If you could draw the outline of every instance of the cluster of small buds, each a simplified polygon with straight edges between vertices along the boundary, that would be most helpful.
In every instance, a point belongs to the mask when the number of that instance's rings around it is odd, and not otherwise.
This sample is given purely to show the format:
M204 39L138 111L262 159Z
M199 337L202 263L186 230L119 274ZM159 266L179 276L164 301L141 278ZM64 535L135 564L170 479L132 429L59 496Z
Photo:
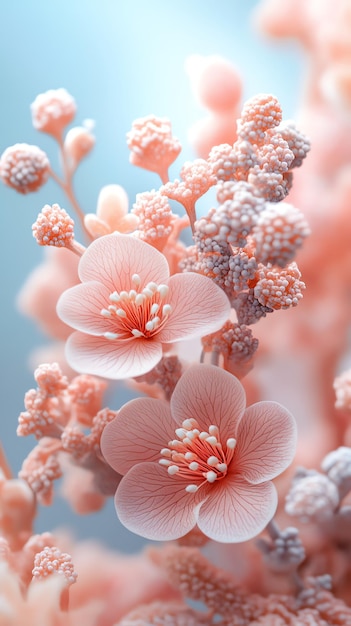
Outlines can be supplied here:
M298 530L294 527L289 527L279 532L269 541L261 538L256 542L263 554L264 561L271 571L288 573L293 572L305 560L305 550L299 536Z
M292 261L295 256L297 251L302 245L305 238L311 233L307 222L302 212L290 204L282 202L278 204L267 203L264 210L258 215L257 220L252 232L252 240L255 250L255 256L258 261L266 265L268 264L277 265L283 268Z
M288 194L292 186L292 176L291 172L284 173L278 172L273 172L261 169L259 166L254 166L249 173L246 180L255 188L255 192L260 196L264 197L269 202L279 202L284 200Z
M308 522L312 520L318 522L326 520L332 517L340 501L338 489L335 483L323 474L313 470L299 470L294 479L290 490L287 495L285 509L287 514L298 518L303 522Z
M40 131L52 135L55 139L60 140L64 129L74 118L76 111L76 104L74 99L63 87L55 90L50 90L44 93L38 95L31 105L32 120L34 128Z
M351 414L351 369L348 369L342 373L342 374L335 378L333 386L335 391L336 397L335 407L340 410L344 411L349 414Z
M351 491L351 448L342 446L326 455L322 461L321 467L327 474L329 479L333 481L337 486L339 491L340 499L346 496Z
M112 484L115 490L119 476L104 461L100 448L101 434L106 424L116 417L116 412L106 408L101 410L102 396L107 384L90 375L77 376L70 384L63 375L58 365L55 363L42 365L34 372L39 388L30 390L25 397L26 411L20 414L17 434L21 436L32 434L40 441L24 462L20 475L30 486L37 496L39 501L47 505L51 503L53 496L53 482L63 474L63 467L72 467L63 460L70 459L74 465L78 465L94 475L93 480L100 505L102 507L106 488L112 493L110 486ZM86 504L85 510L89 510L89 504ZM91 502L96 502L96 498L91 498ZM85 432L88 427L91 432Z
M77 578L72 561L72 558L69 554L61 552L57 547L50 547L46 546L42 551L35 555L34 562L34 566L32 571L33 579L38 581L54 574L58 574L64 576L64 577L68 586L75 583Z
M216 177L218 182L247 180L249 173L258 163L257 157L254 148L250 142L242 140L243 141L236 141L233 146L229 144L221 144L212 148L208 157L208 163L212 166L213 172Z
M0 158L0 177L4 184L23 194L37 191L47 182L50 171L50 164L46 153L36 146L23 143L19 143L9 147L4 151Z
M250 289L247 291L243 291L232 299L232 306L235 308L239 325L242 324L249 326L258 322L261 318L266 316L267 313L273 312L273 308L261 303L254 295L254 289Z
M296 306L303 295L303 291L306 285L300 280L301 274L295 262L293 262L284 269L280 270L271 269L264 266L260 266L257 275L257 282L254 288L254 296L261 305L275 310L286 309Z
M290 149L288 143L284 140L280 134L274 131L266 131L264 143L257 148L257 157L260 168L264 171L273 173L278 172L283 174L289 171L294 160L294 154Z
M59 462L56 456L57 448L50 449L48 444L42 444L42 440L32 451L23 462L22 467L19 473L19 477L27 482L37 497L40 503L48 506L52 503L53 495L53 482L62 477L62 470Z
M192 226L196 219L195 208L195 204L198 199L207 192L210 188L216 184L217 180L213 172L212 166L206 161L202 159L198 159L193 162L185 162L180 172L181 181L177 179L164 185L160 188L160 192L169 198L177 201L183 205L189 217L190 223Z
M211 612L224 616L231 616L235 615L238 619L237 624L249 624L255 610L254 602L250 603L247 596L240 589L230 574L217 568L208 561L199 549L190 547L168 546L159 553L154 555L155 561L163 567L172 585L179 589L184 598L189 598L194 601L203 603Z
M258 145L262 144L265 138L265 133L270 129L277 127L282 121L282 109L276 97L270 94L257 94L246 102L243 108L238 124L238 136Z
M138 230L133 234L162 252L173 229L173 224L176 218L172 211L166 195L162 195L159 191L152 190L152 191L140 193L136 195L136 200L130 213L138 218Z
M172 394L174 389L182 374L183 369L179 358L175 355L165 355L160 361L151 371L142 376L135 378L136 383L145 383L149 385L156 385L161 388L166 400L170 400Z
M153 115L150 115L143 118L139 118L134 121L132 125L132 129L127 133L127 145L131 151L130 156L130 161L132 164L157 173L164 184L168 181L168 170L181 151L181 146L178 140L172 134L170 121L165 118L160 118Z
M74 237L74 222L67 212L57 204L51 205L45 205L39 214L36 221L32 226L33 237L35 238L38 244L44 246L48 245L58 247L64 247L71 248Z
M232 373L240 379L251 369L252 365L251 361L258 347L258 340L254 338L251 330L243 324L234 323L228 320L220 330L215 333L206 336L202 338L202 344L204 353L209 352L219 354L223 357L223 368Z
M310 149L310 142L306 136L301 131L297 130L294 122L290 120L281 123L277 128L277 130L282 137L287 143L294 156L292 163L290 165L290 169L301 166L303 161L306 157Z

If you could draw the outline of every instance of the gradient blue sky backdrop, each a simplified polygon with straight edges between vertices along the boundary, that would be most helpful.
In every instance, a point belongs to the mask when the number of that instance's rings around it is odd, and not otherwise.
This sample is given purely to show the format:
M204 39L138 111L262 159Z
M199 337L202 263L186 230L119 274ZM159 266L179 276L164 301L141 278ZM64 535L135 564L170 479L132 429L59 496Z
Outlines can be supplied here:
M0 151L17 142L37 144L47 152L53 165L58 165L54 140L32 129L29 106L37 94L52 88L65 87L76 99L78 106L77 125L87 118L96 120L97 145L93 153L82 165L76 178L77 195L86 212L94 211L99 190L104 184L119 183L126 188L132 203L136 193L159 186L158 177L129 165L125 135L134 119L151 113L171 118L174 133L184 145L183 153L171 173L176 178L182 161L195 157L187 143L187 129L205 113L193 98L183 64L190 54L219 54L231 60L238 68L243 78L245 99L260 91L274 93L281 101L286 119L293 116L297 106L300 89L302 61L295 46L271 43L254 33L250 24L250 14L259 2L255 0L179 0L175 2L132 0L121 2L117 0L15 0L1 3L0 20L1 93L0 108ZM19 440L15 434L18 414L23 408L23 395L33 385L33 376L26 363L30 349L46 341L32 323L20 316L15 307L16 294L29 272L43 257L31 234L31 225L44 204L57 202L69 210L69 205L54 183L49 182L39 193L22 196L0 185L1 287L1 408L0 437L5 444L12 468L16 474L26 453L34 446L34 440ZM59 499L56 505L39 515L38 530L50 529L59 522L79 527L79 536L101 536L121 550L135 549L141 544L117 523L111 505L102 514L77 520Z

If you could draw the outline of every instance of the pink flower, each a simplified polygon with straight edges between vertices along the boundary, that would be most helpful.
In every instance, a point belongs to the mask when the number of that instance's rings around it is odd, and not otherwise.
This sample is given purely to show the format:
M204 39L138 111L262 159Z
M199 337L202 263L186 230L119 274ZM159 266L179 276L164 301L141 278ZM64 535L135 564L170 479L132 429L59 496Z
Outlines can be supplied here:
M230 305L225 293L206 277L193 273L177 274L170 277L168 264L164 256L152 246L128 235L114 233L95 240L81 257L78 269L79 276L82 282L63 293L58 302L57 311L60 318L77 331L70 336L66 345L66 356L69 364L79 372L93 374L112 379L120 379L142 375L152 369L162 359L162 345L207 334L221 327L230 314Z
M163 401L149 398L140 398L127 403L119 412L118 417L107 425L102 435L101 444L105 458L117 472L124 475L116 491L115 504L120 521L130 530L152 540L173 540L185 535L197 524L200 530L211 539L222 542L239 542L248 540L261 532L274 515L277 504L277 492L271 480L287 468L293 458L296 445L296 424L290 413L278 403L265 401L254 404L245 410L245 392L239 381L226 371L211 365L193 365L185 372L176 386L169 404Z

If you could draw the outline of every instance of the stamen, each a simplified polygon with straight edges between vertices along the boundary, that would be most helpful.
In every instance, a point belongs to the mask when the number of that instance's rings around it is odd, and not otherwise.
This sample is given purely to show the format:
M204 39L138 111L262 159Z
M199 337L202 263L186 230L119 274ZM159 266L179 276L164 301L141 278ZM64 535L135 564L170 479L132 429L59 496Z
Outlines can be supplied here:
M142 293L138 293L135 299L135 302L138 307L139 306L143 305L146 299L146 296Z
M109 332L105 332L104 335L105 338L109 340L114 340L118 338L118 334L117 333Z
M208 436L206 439L207 442L211 445L215 446L218 442L217 438L214 436Z
M119 295L120 295L120 299L123 300L129 300L129 294L128 292L123 290L124 291L121 291Z
M190 493L194 493L198 490L198 486L194 484L189 484L185 489L186 492Z
M139 275L137 274L133 274L132 277L132 281L137 287L140 286L141 282L141 279Z
M207 460L207 464L211 466L217 466L220 461L216 456L210 456Z
M126 318L127 316L126 311L125 313L124 309L118 309L117 308L116 313L119 317Z
M179 472L180 469L178 465L170 465L167 470L169 475L174 475Z
M218 463L218 465L216 467L219 471L223 473L227 471L227 464L225 463Z
M101 309L100 313L105 317L111 317L111 313L108 309L102 308L104 309Z
M143 334L145 333L143 333L137 329L132 329L131 331L132 335L138 338L146 336Z
M109 295L109 299L113 302L118 302L120 301L120 297L116 290L115 292L114 292Z
M215 482L217 478L217 474L213 471L209 471L205 474L206 480L210 483L211 483Z
M156 283L154 282L149 282L146 287L148 289L153 293L155 293L157 291L158 287Z
M151 307L151 314L155 315L159 310L160 306L158 303L154 303Z
M218 437L219 433L219 431L218 427L214 425L210 425L209 430L209 434L214 436L217 437Z
M153 290L152 292L149 288L145 287L142 292L145 296L146 297L151 298L153 295Z
M169 292L169 287L166 285L162 284L157 287L157 290L161 297L163 298L167 296Z
M193 471L194 471L198 470L199 466L199 464L195 461L194 461L189 464L189 469Z
M171 466L172 462L170 460L166 459L161 459L158 461L160 465L168 467Z
M185 460L189 461L193 461L196 457L196 455L194 453L190 452L186 452L184 455ZM162 455L162 450L161 453Z
M181 439L183 439L188 435L187 431L183 428L177 428L175 431L176 435Z
M172 312L172 308L171 305L167 304L165 304L162 309L162 312L163 316L167 316L168 315Z
M235 448L237 442L235 438L228 438L226 442L227 447L232 450Z

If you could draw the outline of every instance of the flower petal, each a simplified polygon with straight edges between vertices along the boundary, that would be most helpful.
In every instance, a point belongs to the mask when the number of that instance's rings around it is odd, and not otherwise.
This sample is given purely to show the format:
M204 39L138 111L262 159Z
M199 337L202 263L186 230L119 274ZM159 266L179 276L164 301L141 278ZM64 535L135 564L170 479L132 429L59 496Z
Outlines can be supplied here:
M277 493L273 483L269 482L258 485L252 485L241 480L237 476L227 475L211 492L205 502L201 505L198 516L198 526L205 535L216 541L226 543L236 543L246 541L258 535L272 518L276 510L277 504Z
M237 446L235 452L235 472L239 472L249 482L257 484L275 477L287 468L294 458L296 448L297 434L296 423L290 412L277 402L262 401L251 406L246 410L238 428L237 439Z
M199 274L188 272L190 273L175 274L168 279L169 293L168 302L173 308L166 325L159 333L158 339L164 343L176 341L185 338L189 339L193 337L203 336L221 328L230 315L230 303L224 292L210 279Z
M96 337L75 331L68 339L66 343L66 355L67 361L72 368L81 373L86 373L116 380L138 376L151 370L162 358L162 346L158 343L140 338L133 338L129 340L108 340L103 337Z
M164 401L151 398L138 398L127 403L120 410L117 417L104 428L101 440L101 448L104 456L113 469L121 474L125 474L135 464L148 461L156 461L162 458L160 454L161 449L167 447L169 441L175 437L175 425L171 416L169 404Z
M87 283L77 285L66 290L59 298L56 309L59 317L73 328L93 335L99 335L112 330L111 325L111 321L101 314L101 310L107 308L110 303L109 298L109 290L99 282L92 281Z
M210 425L215 425L219 428L221 441L224 444L229 437L236 437L237 426L244 412L246 404L245 392L240 382L232 375L216 366L201 364L195 364L185 371L176 386L171 398L171 409L173 418L180 426L183 420L194 417L198 422L202 430L207 431Z
M115 503L117 514L122 524L131 531L148 539L164 541L176 539L188 533L196 525L196 509L199 503L199 495L186 493L184 482L176 477L169 476L166 469L155 463L142 463L133 467L122 479L117 489Z
M98 238L91 243L81 258L78 269L80 279L84 282L96 280L103 283L111 292L115 291L128 290L135 287L132 283L131 278L133 274L138 274L141 279L141 285L145 285L149 282L164 283L169 278L169 268L165 257L152 246L129 235L115 233Z

